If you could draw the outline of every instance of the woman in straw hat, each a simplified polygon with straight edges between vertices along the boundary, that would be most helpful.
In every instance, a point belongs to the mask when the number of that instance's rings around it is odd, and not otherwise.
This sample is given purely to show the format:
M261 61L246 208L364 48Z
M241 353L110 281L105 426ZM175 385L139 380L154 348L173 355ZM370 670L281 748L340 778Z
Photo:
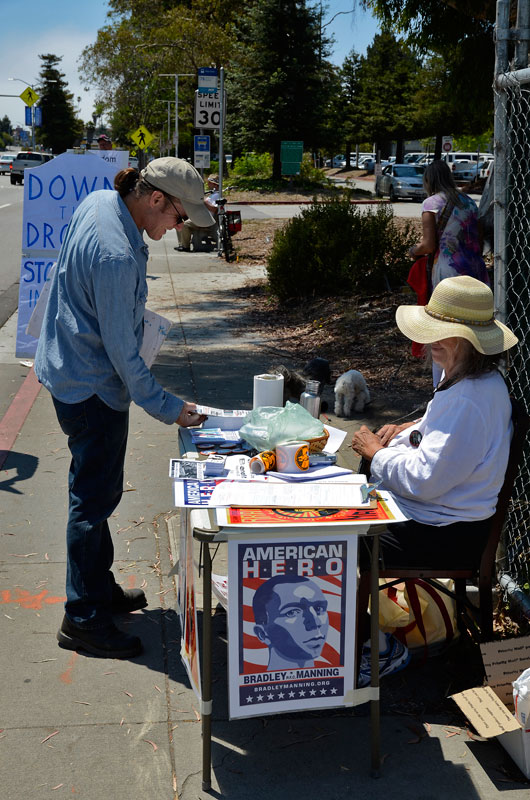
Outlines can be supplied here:
M399 306L395 319L401 332L410 339L430 346L433 360L443 371L441 380L422 418L400 425L384 425L375 435L364 425L352 438L352 448L371 463L371 477L393 494L409 521L391 525L389 532L381 537L381 551L386 568L424 566L454 566L456 554L460 564L475 566L479 561L489 534L489 521L494 512L508 462L511 434L511 406L506 385L498 367L506 351L517 343L515 335L494 317L493 293L483 282L468 276L446 278L438 284L426 306Z

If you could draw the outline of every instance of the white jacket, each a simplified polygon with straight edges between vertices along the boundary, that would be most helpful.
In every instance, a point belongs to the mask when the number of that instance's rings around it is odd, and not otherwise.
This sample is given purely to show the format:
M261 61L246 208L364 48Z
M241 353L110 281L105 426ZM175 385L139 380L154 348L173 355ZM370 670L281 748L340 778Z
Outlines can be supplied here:
M491 372L476 378L467 378L456 383L447 390L436 392L421 420L397 435L386 448L380 450L374 455L371 466L372 479L382 479L383 487L391 492L405 514L412 519L425 524L441 526L460 521L476 521L486 519L493 514L506 469L512 432L511 406L505 382L499 373ZM413 447L410 441L411 431L419 431L422 435L419 447Z

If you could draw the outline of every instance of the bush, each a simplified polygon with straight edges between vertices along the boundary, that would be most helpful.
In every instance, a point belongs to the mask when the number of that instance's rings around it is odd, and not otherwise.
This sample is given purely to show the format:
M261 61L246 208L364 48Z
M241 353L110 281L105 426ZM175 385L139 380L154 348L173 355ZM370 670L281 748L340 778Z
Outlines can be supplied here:
M232 167L231 172L237 175L248 176L255 176L259 175L263 177L271 177L272 173L272 159L269 153L264 153L260 154L253 152L249 152L240 157L236 158Z
M299 216L290 220L286 227L276 233L267 266L270 289L281 301L321 296L332 296L356 293L367 294L381 291L404 283L411 266L408 250L416 239L412 223L408 222L401 229L396 225L391 207L379 204L375 210L361 211L346 199L315 202Z
M305 183L308 182L310 183L323 184L327 182L326 175L322 169L315 168L313 159L310 153L304 153L300 169L299 180Z

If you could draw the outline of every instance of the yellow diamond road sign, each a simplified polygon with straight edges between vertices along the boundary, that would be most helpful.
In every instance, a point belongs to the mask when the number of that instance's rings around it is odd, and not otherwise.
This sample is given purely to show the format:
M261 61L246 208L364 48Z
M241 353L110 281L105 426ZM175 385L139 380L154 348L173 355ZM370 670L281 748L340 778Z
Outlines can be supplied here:
M35 103L40 97L34 89L28 86L19 96L23 100L26 105L30 107L34 105Z
M154 135L149 132L142 124L138 128L131 136L133 140L142 150L146 148L154 138Z

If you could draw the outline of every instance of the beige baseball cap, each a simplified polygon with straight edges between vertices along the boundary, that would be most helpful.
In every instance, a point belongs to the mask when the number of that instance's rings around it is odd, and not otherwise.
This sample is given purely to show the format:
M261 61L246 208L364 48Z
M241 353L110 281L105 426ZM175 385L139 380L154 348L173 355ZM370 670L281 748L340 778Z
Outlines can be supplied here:
M200 174L190 163L177 157L168 156L152 160L141 172L142 178L155 188L180 201L187 215L194 224L201 227L210 226L216 222L204 204L204 184Z

